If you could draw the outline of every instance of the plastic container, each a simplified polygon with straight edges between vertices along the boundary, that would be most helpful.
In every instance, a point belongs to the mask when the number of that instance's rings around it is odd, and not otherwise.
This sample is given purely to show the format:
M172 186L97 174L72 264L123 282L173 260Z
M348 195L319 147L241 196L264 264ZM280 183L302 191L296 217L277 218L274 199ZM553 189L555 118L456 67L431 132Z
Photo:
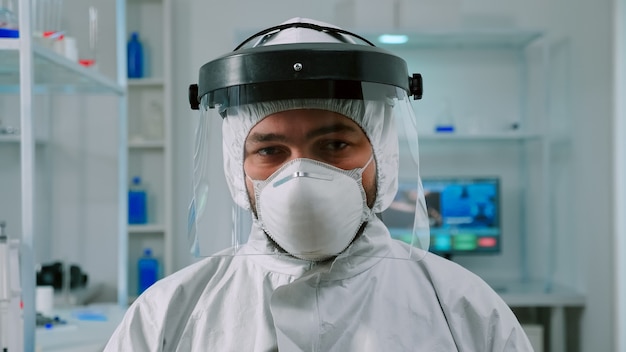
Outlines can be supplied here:
M139 35L138 32L132 32L127 47L127 58L128 78L140 78L144 77L144 56L143 45L139 39Z
M158 280L159 272L159 263L157 259L152 255L152 250L149 248L145 248L142 257L138 261L138 295L144 292L144 291Z
M19 38L18 22L16 10L18 5L12 1L0 1L0 37L9 38Z
M452 133L456 131L455 125L454 118L449 105L447 102L444 102L442 110L437 117L435 124L435 133Z
M145 189L142 184L141 178L138 176L134 176L128 192L128 224L147 224L147 193Z

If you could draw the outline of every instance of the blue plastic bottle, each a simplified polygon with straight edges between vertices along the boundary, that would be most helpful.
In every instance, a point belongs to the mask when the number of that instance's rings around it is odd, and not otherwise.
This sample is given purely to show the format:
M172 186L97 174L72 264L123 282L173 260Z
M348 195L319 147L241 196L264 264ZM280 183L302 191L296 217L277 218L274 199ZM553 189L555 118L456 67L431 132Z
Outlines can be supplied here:
M149 248L145 248L143 255L138 261L138 295L144 292L144 291L158 280L159 270L159 263L157 259L152 256L152 250Z
M128 42L127 49L127 58L128 78L142 78L144 75L144 57L143 46L139 38L139 34L136 32L132 32L131 36Z
M128 224L147 224L147 192L143 187L141 182L141 178L137 176L134 176L128 192Z

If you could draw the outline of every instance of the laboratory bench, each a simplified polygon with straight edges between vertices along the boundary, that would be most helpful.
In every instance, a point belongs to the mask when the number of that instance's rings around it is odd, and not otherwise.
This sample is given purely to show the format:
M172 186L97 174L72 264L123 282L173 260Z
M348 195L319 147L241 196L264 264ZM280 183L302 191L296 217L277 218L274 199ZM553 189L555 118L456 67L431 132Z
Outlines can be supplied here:
M524 309L531 310L532 314L539 310L548 310L548 320L546 328L547 332L546 350L553 352L565 352L567 347L567 332L574 328L573 324L580 323L575 319L566 319L566 315L568 311L582 310L585 305L585 296L571 288L561 285L539 280L532 280L528 281L487 281L492 287L513 310Z
M69 308L55 309L51 315L52 319L56 321L36 328L36 352L92 352L102 351L113 332L122 319L126 309L116 304L95 304L87 306L78 306Z

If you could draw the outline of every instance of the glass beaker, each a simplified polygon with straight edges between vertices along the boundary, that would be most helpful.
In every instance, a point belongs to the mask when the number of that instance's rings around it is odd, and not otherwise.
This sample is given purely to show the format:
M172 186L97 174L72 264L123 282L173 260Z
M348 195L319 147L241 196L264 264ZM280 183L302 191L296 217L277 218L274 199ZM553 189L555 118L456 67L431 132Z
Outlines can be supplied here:
M36 37L40 37L56 39L63 35L61 24L61 20L63 8L63 0L33 0L32 17L34 22L33 33Z
M0 0L0 28L5 29L18 29L18 7L17 0Z

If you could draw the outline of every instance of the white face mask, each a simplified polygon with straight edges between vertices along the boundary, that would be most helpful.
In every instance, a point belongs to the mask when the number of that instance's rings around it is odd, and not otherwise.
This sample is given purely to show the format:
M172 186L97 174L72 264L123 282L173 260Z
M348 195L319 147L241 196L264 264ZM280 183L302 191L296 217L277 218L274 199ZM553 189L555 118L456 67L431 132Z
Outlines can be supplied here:
M320 261L337 255L348 247L371 211L367 205L366 194L362 184L362 173L372 160L373 155L363 167L350 170L343 170L324 163L308 159L295 159L285 164L264 181L250 179L254 185L257 216L264 230L279 246L292 255L302 259Z

